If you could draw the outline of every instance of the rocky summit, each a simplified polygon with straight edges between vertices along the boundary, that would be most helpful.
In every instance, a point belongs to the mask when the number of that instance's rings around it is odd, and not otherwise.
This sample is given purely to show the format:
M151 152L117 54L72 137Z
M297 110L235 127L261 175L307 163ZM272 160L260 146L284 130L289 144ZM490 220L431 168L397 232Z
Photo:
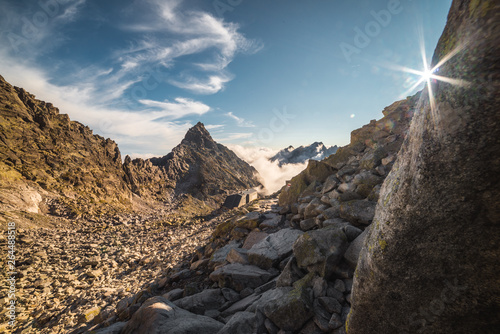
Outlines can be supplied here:
M173 149L171 153L161 158L152 158L147 160L139 159L131 160L127 155L123 166L126 176L133 192L143 197L152 197L159 200L179 198L180 195L190 196L195 200L203 201L210 208L214 208L221 204L229 191L240 190L256 187L261 184L257 180L258 171L236 156L236 154L224 146L215 142L202 123L198 123L188 131L181 143Z

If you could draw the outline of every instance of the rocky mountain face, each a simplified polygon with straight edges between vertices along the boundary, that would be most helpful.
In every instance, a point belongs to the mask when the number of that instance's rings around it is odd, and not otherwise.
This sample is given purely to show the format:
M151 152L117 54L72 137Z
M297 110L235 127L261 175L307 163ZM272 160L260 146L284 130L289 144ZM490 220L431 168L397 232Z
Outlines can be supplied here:
M198 200L207 201L215 205L223 200L228 190L241 190L255 187L260 184L256 178L258 172L248 164L240 159L230 150L224 146L215 142L202 123L198 123L188 131L181 143L173 149L171 153L161 158L141 159L130 160L129 156L125 158L124 169L128 180L132 187L133 192L143 196L153 196L158 200L168 200L168 194L172 198L182 195L189 195Z
M415 114L408 137L404 143L392 170L382 187L374 221L370 228L358 262L353 288L352 309L348 324L348 333L497 333L500 326L500 268L499 264L500 244L500 100L499 96L500 62L500 4L496 1L455 0L452 5L446 27L434 53L433 67L457 47L464 46L462 50L439 68L439 76L466 80L470 85L461 87L438 81L431 84L436 106L431 105L429 93L425 91L422 98L423 104Z
M275 155L269 159L272 163L273 162L277 161L280 167L286 164L294 164L307 162L309 160L321 160L335 153L338 149L337 145L329 147L325 146L322 142L316 142L308 146L301 146L297 148L290 146L286 148L281 150Z
M97 214L107 212L112 208L116 210L126 210L131 208L131 193L124 179L125 174L122 168L120 152L115 142L93 134L89 128L77 122L72 122L66 114L61 114L52 104L37 100L22 88L13 87L0 76L0 170L1 176L0 189L0 210L6 212L18 210L32 212L49 213L59 215L65 212L75 216L88 211Z
M73 121L51 104L38 100L21 88L13 87L0 77L0 198L0 211L7 216L19 211L73 217L99 215L142 210L167 204L179 204L192 213L207 213L222 203L225 192L250 188L259 185L256 170L241 160L230 150L214 141L201 122L189 130L181 144L165 157L145 160L126 157L123 165L117 144L113 141L94 134L88 127Z

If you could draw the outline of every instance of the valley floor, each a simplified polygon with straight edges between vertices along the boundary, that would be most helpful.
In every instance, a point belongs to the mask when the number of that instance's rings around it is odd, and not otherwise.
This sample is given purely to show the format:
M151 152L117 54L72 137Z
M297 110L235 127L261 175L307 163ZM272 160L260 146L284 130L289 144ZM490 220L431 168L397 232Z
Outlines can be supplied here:
M78 328L83 328L93 321L93 317L102 317L102 321L113 315L118 301L137 292L146 286L159 286L153 282L161 284L161 280L173 267L188 262L197 248L208 243L214 229L227 213L207 221L197 220L180 225L170 225L165 221L172 217L136 216L117 217L100 221L79 221L63 227L59 224L52 228L18 229L16 241L17 276L16 289L17 304L16 333L66 333ZM0 332L9 332L7 325L7 311L6 307L0 314L1 319ZM5 277L0 295L2 302L8 301L7 294L8 289ZM0 236L1 249L7 249L7 233L5 229ZM0 260L2 268L6 268L8 262L5 255Z

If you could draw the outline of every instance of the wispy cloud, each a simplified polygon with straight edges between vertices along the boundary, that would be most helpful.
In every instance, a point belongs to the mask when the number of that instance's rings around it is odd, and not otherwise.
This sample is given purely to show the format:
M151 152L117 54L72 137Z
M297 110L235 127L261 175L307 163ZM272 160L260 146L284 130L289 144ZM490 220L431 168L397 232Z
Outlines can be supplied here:
M182 10L182 0L166 1L150 0L151 9L146 17L130 23L123 27L124 30L147 34L142 41L130 49L123 50L119 58L123 69L131 70L146 64L157 63L169 68L175 67L175 62L183 56L203 54L206 60L202 62L198 61L191 63L190 75L181 74L167 81L173 85L200 94L214 94L223 89L225 84L233 78L224 71L238 53L256 53L262 48L262 43L245 38L239 31L239 26L202 11Z
M212 125L208 124L210 125L205 125L205 128L208 130L215 130L224 128L224 125Z
M152 100L139 100L139 102L154 109L159 111L152 114L158 116L158 118L168 118L173 120L182 118L189 115L202 115L210 111L210 107L200 102L189 99L179 97L175 99L175 102L167 102L169 101L160 102Z
M192 77L187 78L183 81L173 80L169 80L169 83L180 88L186 89L192 92L200 94L213 94L218 92L224 88L224 84L231 80L227 77L223 77L214 75L204 79L199 79Z
M249 138L253 136L253 133L228 133L230 134L225 134L224 136L219 138L215 138L216 140L217 141L223 143L229 143L238 140Z
M244 127L248 128L255 127L255 126L253 123L235 115L231 112L229 112L225 114L224 115L236 121L237 125L240 127Z
M66 37L62 31L57 28L74 20L86 3L86 0L76 0L72 1L58 1L48 2L44 1L34 2L38 6L33 6L28 10L20 12L18 4L14 5L8 2L2 2L0 5L0 31L2 32L0 40L8 54L17 56L19 52L24 51L24 56L32 59L51 50L66 40Z
M44 2L36 2L29 8L24 8L11 1L1 5L0 20L0 40L6 47L0 49L0 73L9 81L35 94L41 99L51 102L72 118L88 125L100 134L117 140L123 152L140 152L147 146L148 154L165 154L181 140L188 128L192 125L188 117L194 115L203 115L212 109L201 101L175 96L166 96L169 100L155 100L151 92L161 85L169 84L196 94L213 94L222 90L233 78L227 67L239 53L255 53L262 47L261 43L245 38L239 30L239 26L205 12L184 8L183 0L177 0L134 2L125 10L116 15L128 25L121 27L124 40L129 43L127 47L109 52L91 65L71 61L48 64L44 56L70 39L65 29L67 23L77 20L87 0L55 1L56 5L50 12L44 11L50 17L47 24L26 34L24 26L30 26L29 20ZM242 127L254 127L250 122L239 118L238 125ZM247 137L252 134L228 134L226 139ZM21 39L12 44L8 37L16 35ZM222 125L214 125L214 129L223 129ZM106 22L106 24L117 26L116 22Z

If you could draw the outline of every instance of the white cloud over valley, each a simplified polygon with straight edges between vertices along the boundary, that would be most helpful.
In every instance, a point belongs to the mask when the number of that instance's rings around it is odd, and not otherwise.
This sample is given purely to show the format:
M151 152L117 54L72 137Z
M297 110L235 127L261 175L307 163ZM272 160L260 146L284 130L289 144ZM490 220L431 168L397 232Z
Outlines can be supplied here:
M263 147L246 147L238 145L228 145L228 147L236 153L240 158L248 163L258 171L262 179L261 181L265 187L264 190L265 194L270 194L275 192L285 186L285 182L298 174L307 167L307 163L297 164L287 164L280 167L277 162L272 162L268 159L274 155L279 151Z

